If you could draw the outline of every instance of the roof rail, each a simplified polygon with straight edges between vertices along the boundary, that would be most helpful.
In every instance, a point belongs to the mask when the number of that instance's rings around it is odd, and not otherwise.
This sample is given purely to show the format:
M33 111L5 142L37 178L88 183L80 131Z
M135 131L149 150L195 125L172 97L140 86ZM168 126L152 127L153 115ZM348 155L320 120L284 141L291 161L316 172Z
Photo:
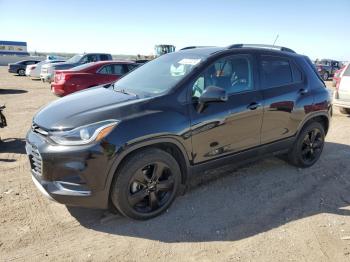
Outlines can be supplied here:
M260 48L273 49L288 52L292 53L296 53L295 51L289 48L285 47L272 45L258 44L234 44L227 47L228 49L239 48Z
M189 46L187 47L182 48L178 51L182 50L186 50L190 49L201 48L213 47L215 46Z

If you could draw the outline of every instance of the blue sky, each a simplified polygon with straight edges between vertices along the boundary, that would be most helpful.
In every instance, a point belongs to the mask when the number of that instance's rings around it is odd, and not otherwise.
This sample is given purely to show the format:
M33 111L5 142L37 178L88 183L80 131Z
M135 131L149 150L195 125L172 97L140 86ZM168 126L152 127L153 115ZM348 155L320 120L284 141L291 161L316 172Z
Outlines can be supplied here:
M211 45L224 46L235 43L257 43L272 44L277 34L280 34L276 44L289 47L312 58L332 58L342 60L350 60L350 0L325 1L321 0L314 1L302 0L277 1L259 0L222 0L218 1L194 0L182 0L172 1L150 0L146 1L136 0L119 1L105 0L62 0L58 1L40 0L0 0L0 40L27 41L29 51L86 52L110 52L114 54L151 54L155 44L173 44L178 48L190 45Z

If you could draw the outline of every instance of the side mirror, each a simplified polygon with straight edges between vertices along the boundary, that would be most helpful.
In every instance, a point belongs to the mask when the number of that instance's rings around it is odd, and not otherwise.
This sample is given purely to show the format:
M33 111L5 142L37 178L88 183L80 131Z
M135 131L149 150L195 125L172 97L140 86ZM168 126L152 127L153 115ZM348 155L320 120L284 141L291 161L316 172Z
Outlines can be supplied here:
M198 100L198 109L197 107L198 112L201 112L204 108L204 107L207 103L218 102L224 102L228 100L228 96L226 91L223 88L215 86L208 86L201 95Z

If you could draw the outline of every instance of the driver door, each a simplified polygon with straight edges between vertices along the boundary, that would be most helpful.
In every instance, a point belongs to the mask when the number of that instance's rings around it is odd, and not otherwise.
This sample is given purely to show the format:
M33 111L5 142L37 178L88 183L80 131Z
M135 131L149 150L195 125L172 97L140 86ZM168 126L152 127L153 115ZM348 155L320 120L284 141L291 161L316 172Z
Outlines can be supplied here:
M190 106L191 124L191 128L194 163L198 163L213 159L260 145L260 137L263 113L262 100L262 94L257 88L255 76L256 68L256 62L254 56L248 55L235 55L219 59L205 69L205 71L193 82L192 89L192 103ZM214 102L206 104L201 112L198 111L198 99L203 92L208 86L216 86L225 89L228 95L228 100L224 102Z

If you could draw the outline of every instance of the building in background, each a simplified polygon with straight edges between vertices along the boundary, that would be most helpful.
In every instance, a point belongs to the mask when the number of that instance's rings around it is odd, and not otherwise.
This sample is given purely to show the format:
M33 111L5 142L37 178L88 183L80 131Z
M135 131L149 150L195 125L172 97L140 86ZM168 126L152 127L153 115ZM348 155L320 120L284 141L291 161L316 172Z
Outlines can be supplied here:
M12 41L1 41L0 39L0 55L4 55L23 56L29 56L29 54L27 50L27 44L26 42Z

